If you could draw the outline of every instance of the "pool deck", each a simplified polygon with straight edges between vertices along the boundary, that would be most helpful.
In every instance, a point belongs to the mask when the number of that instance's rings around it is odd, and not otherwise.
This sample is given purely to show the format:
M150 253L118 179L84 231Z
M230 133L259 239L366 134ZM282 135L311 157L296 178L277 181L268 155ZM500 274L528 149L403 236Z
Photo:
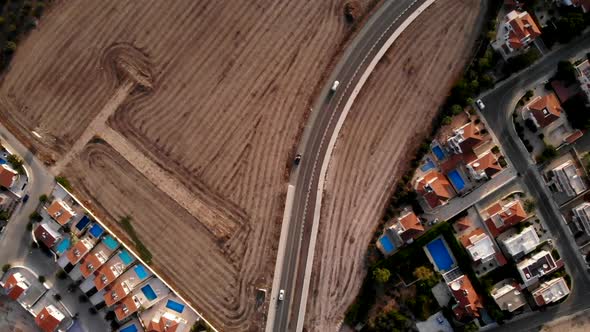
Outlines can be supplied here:
M169 294L150 308L144 311L139 314L141 320L147 325L151 321L159 317L164 314L171 314L177 317L186 322L185 325L189 328L196 322L199 320L198 315L193 311L179 298L173 294ZM168 300L171 300L186 306L185 307L184 312L180 313L166 307Z

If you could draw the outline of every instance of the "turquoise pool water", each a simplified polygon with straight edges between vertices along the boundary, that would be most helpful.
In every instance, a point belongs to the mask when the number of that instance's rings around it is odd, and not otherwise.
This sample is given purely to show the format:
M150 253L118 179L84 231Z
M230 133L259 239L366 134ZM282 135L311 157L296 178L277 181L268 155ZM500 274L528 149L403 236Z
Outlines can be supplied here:
M71 242L70 238L64 238L56 247L56 252L61 255L63 253L70 248Z
M119 245L119 244L112 236L108 235L103 239L103 242L109 249L114 251Z
M119 257L123 263L127 266L131 264L134 260L134 259L129 253L127 250L123 250L119 255Z
M152 301L156 299L157 297L156 293L150 285L147 285L141 288L141 290L142 292L149 301Z
M138 265L134 267L134 270L139 279L142 280L146 278L147 278L148 274L144 267L142 265Z

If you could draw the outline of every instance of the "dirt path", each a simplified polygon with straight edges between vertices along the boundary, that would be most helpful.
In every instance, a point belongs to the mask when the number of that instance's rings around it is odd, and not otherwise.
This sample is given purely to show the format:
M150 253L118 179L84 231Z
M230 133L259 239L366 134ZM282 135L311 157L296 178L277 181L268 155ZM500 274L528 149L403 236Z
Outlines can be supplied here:
M133 81L126 81L114 91L112 96L97 115L90 123L81 136L74 143L69 151L50 168L51 172L56 175L62 173L64 167L72 161L72 159L76 158L90 140L107 129L106 123L108 119L125 101L131 92L135 84Z
M423 137L429 131L429 124L467 59L475 38L472 33L480 6L477 0L439 0L423 13L398 39L382 60L356 100L338 139L327 176L311 288L306 317L306 327L311 331L333 331L339 326L345 311L357 294L365 273L364 257L368 244L382 215L385 203L400 172Z
M131 164L155 186L160 190L168 195L177 203L184 208L194 217L202 223L217 239L227 239L234 233L237 227L244 223L243 217L232 213L226 210L221 210L219 205L208 205L202 200L195 197L194 193L189 191L184 184L179 181L149 159L126 140L122 135L108 127L104 126L99 134L108 144Z

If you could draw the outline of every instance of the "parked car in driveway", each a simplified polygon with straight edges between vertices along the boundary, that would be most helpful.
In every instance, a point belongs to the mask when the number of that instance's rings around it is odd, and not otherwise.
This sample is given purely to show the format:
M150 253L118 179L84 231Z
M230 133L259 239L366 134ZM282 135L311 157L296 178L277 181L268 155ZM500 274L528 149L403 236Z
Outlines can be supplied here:
M480 111L484 109L485 107L485 106L481 99L478 99L476 102L477 105L480 110Z

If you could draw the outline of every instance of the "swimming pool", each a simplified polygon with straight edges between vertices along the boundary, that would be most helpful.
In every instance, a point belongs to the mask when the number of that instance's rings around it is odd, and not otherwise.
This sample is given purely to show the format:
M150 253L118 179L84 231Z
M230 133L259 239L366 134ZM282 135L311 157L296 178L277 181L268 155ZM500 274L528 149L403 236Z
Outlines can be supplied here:
M96 238L100 237L103 234L104 230L99 224L94 224L90 229L89 231L91 235L92 235Z
M432 148L432 152L434 153L436 157L439 161L444 159L445 157L445 155L441 147L437 145Z
M128 251L124 250L119 254L119 257L123 263L127 266L133 262L134 260L132 256L130 255Z
M428 251L432 260L433 260L437 270L442 271L449 271L456 264L448 249L443 239L440 237L425 245Z
M119 244L112 236L108 235L104 237L103 242L109 249L114 251L117 248Z
M157 296L155 292L151 286L149 285L147 285L141 288L141 290L142 292L149 301L152 301L157 298Z
M388 254L394 251L395 249L395 247L388 237L385 235L383 235L379 240L380 243L382 247L386 254Z
M422 171L425 172L435 167L435 165L433 161L429 158L427 158L426 162L421 168Z
M138 332L138 329L136 325L134 324L129 326L128 326L118 331L121 332Z
M80 231L81 231L90 223L90 219L89 217L85 215L80 220L76 225L76 228Z
M458 170L456 169L447 174L447 176L457 191L460 191L464 189L465 185L465 183Z
M141 280L145 279L148 275L148 274L145 269L142 265L139 265L135 266L134 270L139 279Z
M70 248L71 241L70 238L64 238L56 247L56 252L61 255L64 252Z
M166 307L179 313L182 313L184 309L184 305L180 303L176 302L172 300L168 300L166 306Z

